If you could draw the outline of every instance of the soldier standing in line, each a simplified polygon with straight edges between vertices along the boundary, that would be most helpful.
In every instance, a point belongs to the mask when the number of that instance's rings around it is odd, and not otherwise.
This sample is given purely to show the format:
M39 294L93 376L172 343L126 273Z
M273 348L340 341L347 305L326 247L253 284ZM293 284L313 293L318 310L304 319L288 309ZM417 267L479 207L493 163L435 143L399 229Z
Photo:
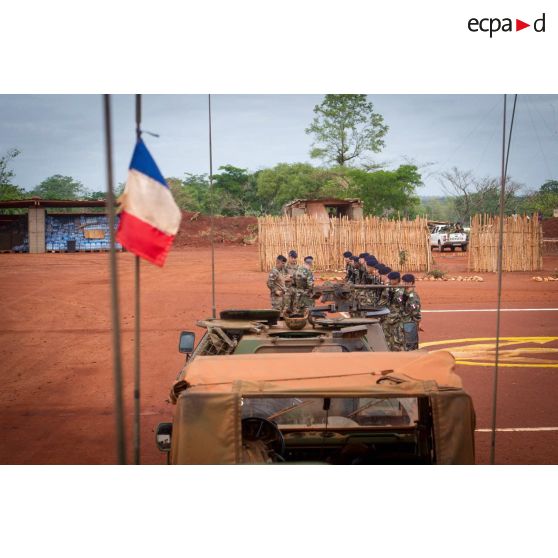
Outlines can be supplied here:
M358 303L364 305L375 305L377 292L376 294L376 289L362 290L358 290L356 294ZM377 262L374 257L370 256L365 259L365 271L360 284L365 285L373 285L373 279L372 268Z
M386 289L387 293L387 306L390 312L382 323L387 343L391 351L402 351L404 346L403 333L402 317L404 301L404 288L397 288L401 283L400 273L392 270L388 275L390 289Z
M361 253L358 258L359 278L359 284L365 284L366 272L366 260L369 256L369 254L367 253Z
M361 277L361 273L359 263L359 257L357 256L353 256L352 258L353 264L352 283L355 284L360 284Z
M270 290L271 306L274 309L283 311L285 300L285 295L287 291L286 282L286 273L284 267L287 260L283 255L278 255L276 261L276 266L270 271L267 282L267 286Z
M285 269L291 280L298 268L299 267L297 261L298 253L294 250L290 250L288 254L288 262L285 267Z
M291 288L289 288L285 302L285 311L294 314L303 313L314 305L313 292L314 282L314 278L312 270L313 260L313 256L305 256L303 265L299 267L293 277L293 282Z
M345 278L345 282L352 282L353 274L353 267L352 252L348 251L344 251L343 255L345 266L346 273Z
M389 281L387 277L390 272L391 272L391 268L381 264L378 270L379 276L379 285L388 285ZM388 302L387 298L390 290L388 289L378 289L380 294L379 295L379 306L387 306Z
M377 285L380 283L377 269L378 263L377 259L373 255L366 259L367 273L365 283L371 285ZM371 305L378 306L380 291L380 289L370 289L367 293L367 303Z
M415 277L411 274L404 274L402 279L405 292L403 296L403 306L402 319L403 325L404 347L404 351L417 350L419 347L419 341L418 334L421 317L421 305L420 298L415 289Z
M372 266L373 284L377 285L381 285L381 280L379 272L379 270L382 265L380 262L375 262L377 263Z

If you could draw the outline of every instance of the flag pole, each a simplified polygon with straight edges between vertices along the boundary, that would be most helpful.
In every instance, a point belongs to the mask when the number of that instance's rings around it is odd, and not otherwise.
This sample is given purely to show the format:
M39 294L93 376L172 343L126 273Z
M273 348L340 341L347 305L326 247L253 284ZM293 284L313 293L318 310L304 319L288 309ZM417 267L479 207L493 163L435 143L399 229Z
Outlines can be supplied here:
M124 432L124 420L122 390L122 372L119 304L115 242L115 209L113 187L113 181L111 113L110 95L106 94L103 97L106 159L107 185L107 204L110 234L110 260L111 306L113 344L113 371L117 444L117 455L119 464L126 464L126 448Z
M214 208L213 185L213 171L212 148L212 130L211 107L211 94L208 94L209 140L209 166L210 170L209 177L210 199L210 232L211 254L211 270L212 292L212 317L216 318L215 287L215 267L214 244Z
M134 345L134 464L140 465L140 380L141 376L140 357L140 258L136 254L135 258L134 279L135 324ZM141 94L135 94L135 109L136 139L138 142L141 138L141 115L142 103Z

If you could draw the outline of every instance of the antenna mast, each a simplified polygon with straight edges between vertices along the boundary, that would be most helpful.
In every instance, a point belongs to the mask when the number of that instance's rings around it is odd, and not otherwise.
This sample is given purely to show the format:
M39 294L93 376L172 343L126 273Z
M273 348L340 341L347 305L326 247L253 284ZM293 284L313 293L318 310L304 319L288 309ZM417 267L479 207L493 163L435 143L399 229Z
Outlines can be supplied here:
M216 318L215 287L215 266L214 243L214 207L213 184L213 171L212 148L212 128L211 105L211 94L208 94L208 106L209 142L209 178L210 200L210 232L211 254L211 270L212 292L212 317Z

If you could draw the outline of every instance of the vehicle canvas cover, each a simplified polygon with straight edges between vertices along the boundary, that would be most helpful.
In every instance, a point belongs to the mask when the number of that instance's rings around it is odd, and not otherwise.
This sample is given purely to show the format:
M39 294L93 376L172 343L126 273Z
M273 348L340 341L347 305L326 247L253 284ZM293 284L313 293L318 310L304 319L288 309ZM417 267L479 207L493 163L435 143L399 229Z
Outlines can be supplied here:
M462 388L461 380L454 372L455 360L449 352L437 351L432 353L412 352L390 353L355 353L343 354L329 353L215 356L199 357L192 361L185 379L189 387L178 396L174 425L171 462L189 464L238 464L243 462L241 427L241 396L289 396L298 395L322 397L373 397L390 398L427 396L431 403L437 464L473 464L475 417L471 398Z

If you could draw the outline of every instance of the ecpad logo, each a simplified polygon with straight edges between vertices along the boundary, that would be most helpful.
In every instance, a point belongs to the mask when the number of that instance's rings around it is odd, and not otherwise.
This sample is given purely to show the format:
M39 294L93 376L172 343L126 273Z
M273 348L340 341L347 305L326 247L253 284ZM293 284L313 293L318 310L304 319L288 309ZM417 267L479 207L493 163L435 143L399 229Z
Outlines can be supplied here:
M513 30L512 18L484 18L480 19L476 18L471 18L468 22L468 29L472 32L488 32L491 39L493 34L500 31L505 32L512 32ZM543 13L541 17L535 20L532 26L535 32L545 32L545 13ZM515 19L515 31L520 31L528 27L532 25L519 19Z

